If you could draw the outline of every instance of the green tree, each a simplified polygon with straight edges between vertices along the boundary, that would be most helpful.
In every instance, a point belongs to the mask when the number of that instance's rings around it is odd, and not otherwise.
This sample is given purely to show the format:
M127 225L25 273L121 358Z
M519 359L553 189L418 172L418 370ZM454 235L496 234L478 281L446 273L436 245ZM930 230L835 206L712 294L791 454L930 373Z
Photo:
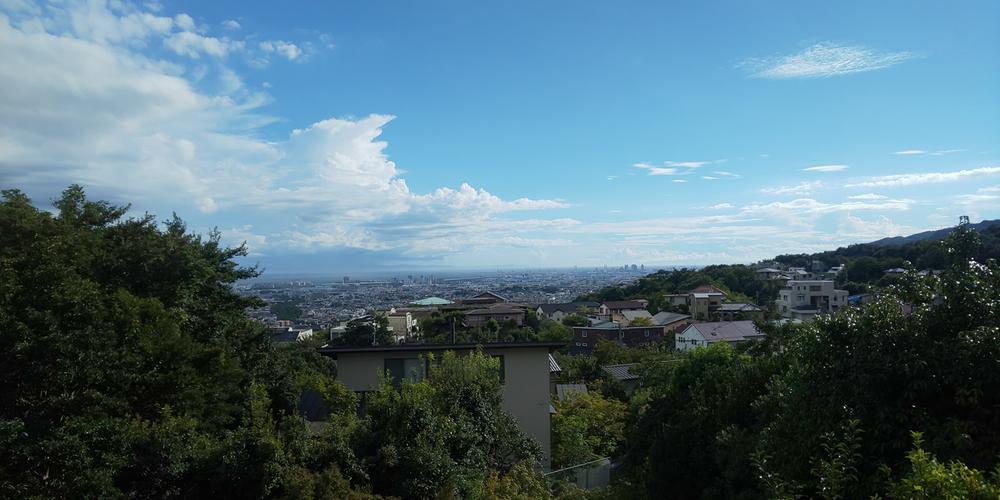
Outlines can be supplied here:
M556 413L552 416L552 468L562 468L609 456L616 456L618 449L624 438L624 432L626 405L614 399L606 399L598 392L577 393L566 400L555 402Z

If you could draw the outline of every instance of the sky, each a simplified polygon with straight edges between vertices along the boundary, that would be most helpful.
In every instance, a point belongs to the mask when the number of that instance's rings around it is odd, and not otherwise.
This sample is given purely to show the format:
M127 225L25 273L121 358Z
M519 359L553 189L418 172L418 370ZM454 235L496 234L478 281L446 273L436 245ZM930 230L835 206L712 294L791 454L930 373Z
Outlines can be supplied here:
M311 272L390 269L671 265L752 262L785 253L810 252L953 225L965 214L976 221L1000 216L1000 1L721 2L478 2L294 1L272 2L0 1L0 188L19 188L46 209L68 184L81 184L92 198L132 204L131 215L176 213L196 232L218 229L227 245L247 244L249 259L270 272Z

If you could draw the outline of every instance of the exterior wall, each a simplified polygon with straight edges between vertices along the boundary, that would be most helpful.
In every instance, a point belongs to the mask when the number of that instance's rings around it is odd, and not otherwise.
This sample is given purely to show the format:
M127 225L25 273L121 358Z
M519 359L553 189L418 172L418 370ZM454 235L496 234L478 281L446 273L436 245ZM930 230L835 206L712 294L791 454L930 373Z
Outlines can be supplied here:
M789 280L787 288L782 289L779 294L779 298L776 302L779 313L786 317L795 317L794 308L800 306L813 305L821 312L835 311L847 305L848 292L844 290L838 290L834 288L834 282L829 280ZM805 313L797 313L801 316Z
M636 347L646 345L662 343L665 337L665 329L661 326L651 326L647 327L599 328L574 327L574 342L570 346L571 353L591 353L596 345L599 339L617 342L629 347Z
M525 314L521 312L519 313L500 313L482 314L466 315L465 323L469 326L480 326L486 324L491 318L502 324L505 321L513 320L518 326L522 326L524 322Z
M491 355L503 355L505 378L503 390L503 406L516 420L520 429L540 445L543 452L542 466L547 470L551 460L549 373L548 348L542 347L524 347L505 349L501 347L484 346L484 353ZM358 392L375 391L378 387L378 377L384 368L385 359L417 359L427 354L421 351L385 351L377 352L339 353L337 357L337 378L350 390Z
M394 313L387 316L388 321L397 339L403 339L408 338L412 328L415 323L410 312L404 313Z
M675 348L679 350L688 350L700 346L706 346L709 344L696 329L689 327L682 332L677 333L675 340Z

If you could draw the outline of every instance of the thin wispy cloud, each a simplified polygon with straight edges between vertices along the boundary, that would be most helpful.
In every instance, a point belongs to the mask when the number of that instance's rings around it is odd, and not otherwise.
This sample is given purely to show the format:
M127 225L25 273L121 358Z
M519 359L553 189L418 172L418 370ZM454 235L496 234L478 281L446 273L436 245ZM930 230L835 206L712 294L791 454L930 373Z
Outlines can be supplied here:
M685 183L689 182L687 180L679 179L675 179L671 181L674 183Z
M705 161L665 161L661 164L654 164L646 162L638 162L631 165L635 168L646 170L648 175L657 176L691 175L697 169L706 165L722 163L728 161L724 159L719 160Z
M827 42L823 42L811 46L796 54L757 59L750 59L740 62L737 66L749 70L752 77L772 79L821 78L865 72L891 67L916 57L912 52L883 52L861 46L850 46Z
M867 193L865 194L849 196L848 198L852 200L877 200L886 199L887 197L883 195L872 193Z
M804 168L801 170L808 172L840 172L848 169L849 165L835 164L833 165L821 165L810 167Z
M805 181L795 185L774 186L761 189L761 192L766 194L787 195L805 195L823 187L823 183L819 181Z
M912 173L870 177L863 181L845 185L845 187L878 187L889 186L896 187L935 183L952 182L977 177L1000 175L1000 167L983 167L975 169L970 169L948 172Z
M916 149L910 149L908 150L902 150L893 152L894 155L907 156L940 156L967 151L964 149L952 149L931 151Z

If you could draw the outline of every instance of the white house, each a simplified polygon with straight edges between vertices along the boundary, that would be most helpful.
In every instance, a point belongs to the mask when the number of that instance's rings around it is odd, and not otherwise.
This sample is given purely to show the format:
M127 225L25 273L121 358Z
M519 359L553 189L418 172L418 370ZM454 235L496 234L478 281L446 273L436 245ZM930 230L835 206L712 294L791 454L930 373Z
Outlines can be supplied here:
M678 334L675 339L675 347L679 350L686 350L701 346L706 346L718 342L725 342L734 344L765 337L763 333L759 332L752 321L730 321L726 322L711 322L690 324L684 331Z
M819 314L836 311L847 305L848 291L835 289L833 280L789 280L786 288L780 289L779 296L776 302L779 313L784 317L792 319L809 320Z

